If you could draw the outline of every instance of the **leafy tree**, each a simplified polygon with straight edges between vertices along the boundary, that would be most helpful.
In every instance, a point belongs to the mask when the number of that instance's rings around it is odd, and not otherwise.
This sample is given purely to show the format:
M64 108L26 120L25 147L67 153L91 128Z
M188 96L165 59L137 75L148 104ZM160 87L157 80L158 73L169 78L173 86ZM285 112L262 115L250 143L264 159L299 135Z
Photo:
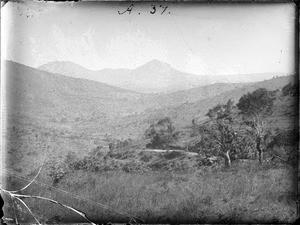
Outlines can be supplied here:
M235 116L233 103L230 99L224 106L220 104L209 110L206 116L208 116L210 120L202 128L202 132L207 135L210 140L211 144L220 155L220 156L224 158L226 167L231 167L231 158L234 153L236 148L236 144L237 134L234 128L234 124Z
M150 143L147 144L146 147L157 149L166 149L168 148L170 143L177 139L178 134L179 133L175 132L175 128L172 123L171 119L168 117L164 117L166 118L160 119L157 123L150 125L150 127L146 130L145 134L146 138L150 140Z
M266 123L266 117L272 113L272 111L275 99L275 92L266 90L267 89L260 88L251 93L247 93L241 97L237 105L237 106L240 111L240 113L243 117L243 121L244 125L248 128L249 134L254 137L254 140L256 145L256 149L258 153L259 162L261 162L263 157L263 152L262 145L269 131L268 127Z

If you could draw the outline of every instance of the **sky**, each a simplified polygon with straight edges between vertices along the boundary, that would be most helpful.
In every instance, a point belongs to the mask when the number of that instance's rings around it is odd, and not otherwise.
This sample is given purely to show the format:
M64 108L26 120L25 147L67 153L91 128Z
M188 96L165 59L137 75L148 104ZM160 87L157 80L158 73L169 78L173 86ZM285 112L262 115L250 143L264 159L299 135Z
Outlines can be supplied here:
M197 75L223 75L261 73L270 72L293 73L294 69L295 43L295 7L294 3L250 4L205 4L185 3L169 4L165 3L155 4L156 10L153 15L152 3L134 4L130 13L126 10L132 3L81 2L77 3L33 2L9 2L1 10L1 58L12 60L29 66L36 67L52 61L70 61L92 70L99 70L105 68L125 68L134 69L154 59L169 63L173 68Z

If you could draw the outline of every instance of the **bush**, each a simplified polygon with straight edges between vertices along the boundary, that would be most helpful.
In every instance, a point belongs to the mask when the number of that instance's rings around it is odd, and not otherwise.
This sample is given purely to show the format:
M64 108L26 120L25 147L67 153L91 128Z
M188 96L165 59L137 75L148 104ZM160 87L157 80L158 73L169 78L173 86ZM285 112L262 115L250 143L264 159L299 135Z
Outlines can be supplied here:
M295 159L297 161L298 148L299 140L299 136L298 130L294 129L292 130L277 130L275 134L269 139L271 139L266 147L267 147L267 152L266 152L268 157L276 157L279 159L283 159L280 161L284 162L288 162L295 163Z
M146 165L145 165L141 162L137 160L131 160L131 161L125 164L122 168L123 171L128 173L133 172L144 172L149 170Z
M192 158L189 157L183 153L177 152L172 152L164 154L159 158L149 163L148 166L151 170L156 171L178 171L180 172L185 171L185 172L194 170L197 168L197 164L196 157L192 157Z
M98 146L92 150L89 154L89 156L96 158L104 157L106 154L107 151L108 153L108 149L100 145Z
M150 126L148 130L146 130L145 135L149 142L146 146L147 148L162 149L170 149L170 144L175 140L178 138L178 132L175 132L175 128L172 123L171 119L168 117L164 117L166 118L160 119L157 123L150 125Z
M139 159L142 160L144 162L150 162L152 158L152 156L150 155L144 155Z
M64 161L64 163L68 168L69 170L73 170L74 166L74 162L75 164L78 160L78 158L75 152L69 152L66 157Z
M91 170L92 166L93 167L94 158L92 157L84 157L83 159L79 160L78 160L71 165L73 165L72 169L77 170L84 170L86 171Z
M67 173L68 172L66 167L63 165L59 164L55 164L50 167L50 171L49 175L52 179L53 180L53 184L54 186L58 184L61 180Z
M277 147L284 146L291 146L298 145L299 139L299 135L298 130L295 129L291 130L278 130L280 129L276 130L276 134L273 136L271 141L270 142L267 147L270 148L274 148L276 145Z
M120 150L118 151L109 151L107 155L108 156L112 158L124 160L124 159L133 158L135 157L135 151L133 150Z
M221 163L222 160L220 158L214 157L198 157L196 161L198 166L200 167L203 166L213 166L213 165Z
M282 95L285 96L298 96L298 86L296 84L292 85L292 83L290 83L288 84L282 88Z
M110 140L109 143L109 149L110 151L115 150L126 150L130 149L134 147L136 147L137 143L134 140L130 139L122 140L117 139L113 140Z

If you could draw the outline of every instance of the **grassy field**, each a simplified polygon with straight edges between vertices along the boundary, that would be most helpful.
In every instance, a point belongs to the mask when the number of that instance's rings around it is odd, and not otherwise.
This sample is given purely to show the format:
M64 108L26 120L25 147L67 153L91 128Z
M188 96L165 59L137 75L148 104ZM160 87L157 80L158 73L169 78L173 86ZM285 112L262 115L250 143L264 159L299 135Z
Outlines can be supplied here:
M97 172L75 171L64 176L58 184L54 186L41 176L36 179L42 183L35 183L26 190L26 194L38 195L51 198L76 208L86 213L87 217L93 221L102 222L133 222L130 217L138 218L136 222L155 223L281 223L289 223L296 220L296 208L293 169L286 165L276 165L266 162L261 165L253 161L245 161L243 162L235 163L231 169L225 169L221 167L202 167L191 172L152 171L136 173L116 172ZM67 209L41 200L26 199L30 208L41 221L47 223L84 221L81 217ZM8 184L16 190L27 182L10 176ZM22 206L18 212L18 217L21 222L32 221L31 217ZM7 218L13 218L13 211L12 207L5 208Z

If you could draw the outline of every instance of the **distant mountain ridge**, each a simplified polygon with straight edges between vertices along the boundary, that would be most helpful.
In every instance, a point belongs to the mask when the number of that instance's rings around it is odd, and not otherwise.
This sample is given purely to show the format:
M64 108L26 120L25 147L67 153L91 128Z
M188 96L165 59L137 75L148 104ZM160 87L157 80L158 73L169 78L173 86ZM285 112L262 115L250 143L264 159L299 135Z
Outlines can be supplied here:
M162 92L165 93L178 91L218 83L243 83L256 82L270 79L275 76L283 76L279 73L270 73L234 75L229 75L225 76L219 75L212 76L204 75L196 75L180 71L172 68L170 64L162 62L158 60L153 60L145 64L132 70L128 69L108 69L108 68L96 71L89 70L72 62L64 61L56 61L48 63L38 67L38 69L53 73L56 73L71 77L88 79L118 87L143 93L158 93Z
M60 126L64 127L69 126L73 129L85 129L96 134L103 133L111 133L119 137L129 137L143 134L146 128L152 123L165 116L169 116L177 127L183 127L190 123L192 119L202 120L209 109L219 103L223 103L231 99L236 102L243 94L261 87L271 90L279 89L290 82L293 82L295 76L287 76L275 78L266 81L255 83L240 83L236 84L228 83L219 83L168 93L145 94L123 89L106 84L90 80L70 77L59 74L51 73L10 61L4 61L2 64L3 71L6 75L6 93L7 105L5 111L10 115L13 120L22 123L26 123L39 124L46 127L51 126ZM168 64L165 69L168 70Z

